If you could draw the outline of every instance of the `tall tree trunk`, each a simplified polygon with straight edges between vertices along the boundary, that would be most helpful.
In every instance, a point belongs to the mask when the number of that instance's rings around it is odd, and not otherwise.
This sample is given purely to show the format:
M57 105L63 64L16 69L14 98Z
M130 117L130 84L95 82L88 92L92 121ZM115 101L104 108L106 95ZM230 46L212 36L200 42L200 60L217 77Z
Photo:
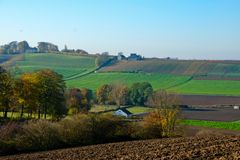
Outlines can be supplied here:
M44 107L44 119L46 119L47 109L46 104Z
M42 118L41 117L41 111L39 106L38 111L38 119Z
M4 119L7 119L8 113L9 103L7 102L5 103L4 114Z
M11 118L13 118L14 113L14 109L13 109L11 114Z
M20 117L23 118L23 113L24 105L21 105L21 113Z
M8 110L7 106L4 111L4 119L7 119Z

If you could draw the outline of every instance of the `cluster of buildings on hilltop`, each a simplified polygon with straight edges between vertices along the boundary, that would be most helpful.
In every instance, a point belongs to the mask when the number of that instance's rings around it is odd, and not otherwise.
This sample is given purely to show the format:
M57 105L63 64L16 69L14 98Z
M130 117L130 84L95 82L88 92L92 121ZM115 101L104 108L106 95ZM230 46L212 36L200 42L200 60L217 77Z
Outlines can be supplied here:
M143 60L143 57L142 56L135 53L131 53L130 56L126 57L127 56L123 56L125 55L121 52L119 52L117 58L117 60L121 61L122 60L136 61Z

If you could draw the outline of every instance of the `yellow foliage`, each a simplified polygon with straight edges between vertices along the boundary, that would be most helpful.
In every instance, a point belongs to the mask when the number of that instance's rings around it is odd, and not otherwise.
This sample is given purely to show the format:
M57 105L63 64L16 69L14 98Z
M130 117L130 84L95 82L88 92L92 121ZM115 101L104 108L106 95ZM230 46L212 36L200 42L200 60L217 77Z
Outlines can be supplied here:
M167 137L173 135L175 125L177 120L177 116L178 110L176 109L159 109L155 111L150 113L149 115L144 118L143 124L145 129L151 129L162 133L157 133L159 134L163 137Z

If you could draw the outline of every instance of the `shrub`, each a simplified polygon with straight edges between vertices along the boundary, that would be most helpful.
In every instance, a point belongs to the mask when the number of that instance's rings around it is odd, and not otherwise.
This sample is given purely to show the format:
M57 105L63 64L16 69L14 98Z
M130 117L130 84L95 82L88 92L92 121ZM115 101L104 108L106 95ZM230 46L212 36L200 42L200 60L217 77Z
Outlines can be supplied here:
M64 119L59 122L60 128L59 130L60 136L62 140L65 144L69 146L82 145L90 144L89 133L90 135L90 130L88 127L88 116L83 114L79 114L71 117L68 117Z
M21 128L19 124L15 122L10 122L0 127L0 140L8 141L9 140L13 139L17 133L21 130Z
M53 122L45 120L41 120L29 121L23 124L10 123L0 129L0 131L3 130L3 134L0 135L0 154L13 153L24 151L32 151L53 149L58 148L72 146L80 146L85 145L102 143L135 139L158 138L172 135L175 123L176 114L176 110L158 110L151 113L146 117L145 117L143 122L139 122L133 123L112 115L106 114L80 114L65 118L57 122Z
M165 137L169 137L174 135L175 126L177 121L177 116L178 110L176 109L159 109L155 111L150 113L149 115L144 118L143 125L143 137L148 138L156 138Z
M152 95L148 97L147 105L155 108L155 111L146 116L144 120L144 129L148 131L151 136L156 137L154 136L161 137L166 137L173 136L174 134L175 126L177 121L179 108L178 106L179 102L178 97L176 94L166 92L165 90L161 90L159 91L155 91Z
M123 127L127 128L128 125L122 122L123 121L119 118L111 115L103 115L87 114L89 115L83 114L79 114L74 116L63 119L60 123L61 129L60 133L62 141L65 143L70 146L75 145L81 145L94 144L107 142L116 140L123 137L127 137L128 134L124 131L122 129Z
M18 146L19 149L22 150L45 150L59 147L60 145L61 147L61 142L59 138L59 125L56 123L50 122L46 120L39 120L37 121L29 121L31 122L25 124L22 126L22 130L18 135L16 139Z
M12 140L7 141L3 140L0 139L0 155L5 155L13 153L17 151L16 144L16 142Z
M117 138L117 133L118 129L122 127L122 124L121 119L115 116L111 115L90 115L89 127L91 130L91 135L92 143L101 143L111 141Z

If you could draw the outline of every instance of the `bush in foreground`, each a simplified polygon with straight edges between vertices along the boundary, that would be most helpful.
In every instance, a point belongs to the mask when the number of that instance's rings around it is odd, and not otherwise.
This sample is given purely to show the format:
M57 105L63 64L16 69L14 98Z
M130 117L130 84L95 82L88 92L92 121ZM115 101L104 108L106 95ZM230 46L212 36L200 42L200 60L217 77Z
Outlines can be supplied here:
M166 117L162 117L160 122L156 116L159 116L153 113L146 117L143 122L130 122L118 117L112 115L96 114L80 114L73 116L65 118L57 122L53 122L46 120L34 120L23 123L25 124L20 124L16 125L10 124L4 127L10 128L6 132L8 136L4 136L0 137L0 154L9 154L18 152L35 151L54 149L66 147L80 146L94 144L139 139L154 138L158 138L162 137L169 136L166 131L165 124ZM17 131L16 128L20 128Z

